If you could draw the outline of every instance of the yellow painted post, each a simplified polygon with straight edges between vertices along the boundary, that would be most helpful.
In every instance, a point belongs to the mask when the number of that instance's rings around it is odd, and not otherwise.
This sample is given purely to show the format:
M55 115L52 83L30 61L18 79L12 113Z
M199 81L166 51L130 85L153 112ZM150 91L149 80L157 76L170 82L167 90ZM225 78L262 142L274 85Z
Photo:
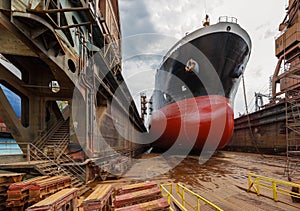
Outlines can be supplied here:
M276 184L273 180L272 184L273 192L273 197L274 201L278 202L276 201L278 201L277 188Z
M258 197L260 194L260 189L259 178L255 178L255 182L257 187L256 186L257 192Z
M252 184L251 177L250 173L248 173L248 193L250 191Z
M200 211L200 199L197 199L197 210Z
M182 188L182 203L185 208L185 195L184 188Z
M168 194L168 202L171 206L171 195L173 194L172 189L172 184L169 184L170 188L170 192Z

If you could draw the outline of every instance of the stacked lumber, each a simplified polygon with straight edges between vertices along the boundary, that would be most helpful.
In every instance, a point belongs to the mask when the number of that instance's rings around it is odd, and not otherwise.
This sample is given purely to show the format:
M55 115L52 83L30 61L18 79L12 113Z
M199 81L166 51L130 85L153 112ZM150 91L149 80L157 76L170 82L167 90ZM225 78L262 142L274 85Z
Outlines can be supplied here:
M71 188L72 186L72 182L70 177L68 176L54 176L43 180L37 181L36 183L31 185L29 188L29 201L28 201L30 205L38 202L43 199L44 199L52 194L57 192L65 188Z
M26 211L51 211L70 210L76 210L77 206L77 197L78 189L76 188L68 188L60 191L33 205L26 209Z
M147 189L133 192L125 194L120 195L116 195L114 203L115 208L118 208L132 205L145 202L154 200L158 199L162 197L160 189L158 187L154 187L156 188Z
M116 194L119 195L128 193L137 191L141 190L148 189L156 187L158 187L158 184L155 182L148 181L150 182L134 183L136 184L125 185L120 187L116 190Z
M113 185L98 185L92 193L82 202L82 206L84 211L107 211L111 210L112 203L113 199L112 200L114 189L112 186Z
M166 199L162 198L155 200L139 204L134 205L121 208L118 208L114 210L116 211L168 211L170 206L168 203Z
M7 191L10 185L14 183L22 181L22 179L24 175L23 173L15 173L3 171L1 171L0 176L0 210L4 210L6 209Z
M113 204L116 211L128 211L130 210L135 211L146 210L148 211L169 210L169 204L162 196L161 190L159 188L157 183L153 182L145 182L123 186L117 189L115 199Z
M39 176L41 177L36 177L22 182L18 182L10 185L7 191L7 197L6 206L7 208L11 208L13 210L22 210L28 206L29 194L29 189L31 186L32 185L36 184L37 181L41 181L45 179L49 178L49 176Z

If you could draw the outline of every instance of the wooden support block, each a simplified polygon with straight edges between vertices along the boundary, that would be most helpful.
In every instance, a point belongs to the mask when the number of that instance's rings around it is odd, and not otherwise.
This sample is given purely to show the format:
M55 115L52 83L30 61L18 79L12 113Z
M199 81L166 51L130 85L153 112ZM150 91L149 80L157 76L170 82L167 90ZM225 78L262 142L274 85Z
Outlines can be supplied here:
M37 202L45 198L50 195L59 191L65 188L71 188L72 186L72 182L70 177L66 176L55 176L53 177L47 178L47 179L36 182L36 184L31 185L29 189L29 204L32 204Z
M76 188L72 188L68 189L64 189L58 192L39 202L33 205L26 209L26 211L50 211L69 210L76 210L77 204L77 197L78 189Z
M91 194L82 202L82 206L84 211L105 210L109 210L112 204L112 200L114 189L112 186L113 185L98 185L92 194Z
M143 203L130 206L126 207L120 208L115 209L115 211L162 211L169 210L170 205L168 203L166 199L162 198L159 199Z
M115 208L119 208L121 207L128 206L132 205L149 201L161 198L162 197L160 189L158 187L154 187L154 188L142 190L125 194L121 195L117 195L115 198L114 204Z
M128 193L141 190L148 189L156 187L158 187L158 184L155 182L141 182L143 183L139 183L127 185L121 187L117 189L117 195L122 194Z
M7 193L7 197L6 206L7 208L16 209L19 207L23 207L27 205L28 204L29 196L29 190L32 185L36 185L36 182L41 181L45 179L49 178L49 176L39 176L41 177L36 177L31 179L16 183L10 185L8 190Z

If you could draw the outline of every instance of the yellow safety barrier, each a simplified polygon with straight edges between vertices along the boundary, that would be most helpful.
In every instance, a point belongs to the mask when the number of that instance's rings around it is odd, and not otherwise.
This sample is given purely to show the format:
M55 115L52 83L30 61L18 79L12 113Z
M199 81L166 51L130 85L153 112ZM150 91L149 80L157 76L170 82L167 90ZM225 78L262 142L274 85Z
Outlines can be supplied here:
M190 190L186 187L179 183L176 184L176 192L177 196L181 199L181 201L176 198L173 192L173 185L174 184L170 183L168 184L164 184L160 185L161 190L164 197L167 197L168 201L168 202L171 206L171 202L172 202L178 206L182 211L186 211L195 210L200 211L200 203L201 201L207 204L216 210L220 211L224 211L216 205L206 199L205 198ZM195 205L189 203L186 199L188 193L189 197L194 197L195 200L196 198L197 204ZM172 207L169 209L174 210Z
M292 187L299 188L300 191L300 185L295 183L285 181L271 178L263 176L250 173L248 173L248 192L252 189L259 195L261 194L261 190L262 188L273 191L273 197L274 201L278 201L278 194L281 194L289 196L296 198L300 198L300 194L298 193L292 192L291 189Z

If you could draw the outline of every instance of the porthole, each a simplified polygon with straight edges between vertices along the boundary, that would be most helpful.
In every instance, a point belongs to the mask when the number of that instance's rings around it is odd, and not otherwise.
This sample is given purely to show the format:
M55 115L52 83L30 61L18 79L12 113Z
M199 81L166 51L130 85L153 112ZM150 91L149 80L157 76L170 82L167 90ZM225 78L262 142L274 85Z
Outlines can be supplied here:
M68 59L68 67L71 72L75 73L76 69L75 63L70 59Z

